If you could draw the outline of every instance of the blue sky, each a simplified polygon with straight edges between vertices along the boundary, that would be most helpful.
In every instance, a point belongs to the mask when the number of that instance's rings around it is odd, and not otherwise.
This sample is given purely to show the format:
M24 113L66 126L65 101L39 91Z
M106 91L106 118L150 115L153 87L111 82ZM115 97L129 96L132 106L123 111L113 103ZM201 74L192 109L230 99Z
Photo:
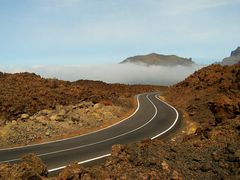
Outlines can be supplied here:
M0 0L0 66L30 66L54 64L61 65L117 63L127 57L136 55L149 53L174 54L185 57L191 57L198 63L210 63L228 56L233 49L240 45L240 25L239 21L240 15L240 0L131 0L20 0Z

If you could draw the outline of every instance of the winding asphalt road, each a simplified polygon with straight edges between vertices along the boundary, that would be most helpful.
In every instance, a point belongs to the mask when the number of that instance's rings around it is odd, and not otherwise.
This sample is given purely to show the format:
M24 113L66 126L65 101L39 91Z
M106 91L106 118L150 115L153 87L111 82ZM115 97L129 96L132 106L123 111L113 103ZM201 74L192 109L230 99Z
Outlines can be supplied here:
M111 146L114 144L124 144L141 140L147 138L156 139L154 138L165 136L174 131L180 120L178 111L173 107L165 102L162 101L158 98L156 93L145 93L137 96L138 106L135 112L129 117L114 125L104 129L83 135L77 137L46 143L15 148L0 149L0 163L7 162L13 163L19 161L24 154L31 153L37 154L47 165L49 169L49 172L53 172L63 168L71 162L78 162L80 164L98 159L109 156L111 151Z

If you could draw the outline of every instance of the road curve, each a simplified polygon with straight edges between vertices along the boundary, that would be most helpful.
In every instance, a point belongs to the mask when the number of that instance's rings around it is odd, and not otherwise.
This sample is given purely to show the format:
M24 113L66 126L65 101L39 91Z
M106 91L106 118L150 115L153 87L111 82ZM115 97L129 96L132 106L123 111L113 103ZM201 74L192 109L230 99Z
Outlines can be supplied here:
M107 128L76 137L62 140L45 143L14 148L0 149L0 163L10 162L11 163L18 162L23 155L29 153L35 153L46 163L49 169L49 173L63 168L71 162L78 162L80 164L98 159L109 156L111 151L111 146L114 144L124 144L137 141L148 138L153 139L164 136L174 131L180 120L178 111L172 106L161 100L157 97L157 93L145 93L137 96L138 106L134 113L126 119L114 125Z

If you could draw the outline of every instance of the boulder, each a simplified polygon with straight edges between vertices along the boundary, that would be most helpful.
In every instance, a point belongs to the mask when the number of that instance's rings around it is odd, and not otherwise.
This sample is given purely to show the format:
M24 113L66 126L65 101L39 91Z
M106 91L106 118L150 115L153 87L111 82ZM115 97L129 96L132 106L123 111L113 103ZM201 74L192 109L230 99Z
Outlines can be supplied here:
M52 114L54 115L50 116L50 120L54 121L58 121L63 122L64 121L64 117L57 114Z
M102 108L102 104L98 103L93 106L94 110Z
M52 113L52 111L48 109L45 109L41 111L40 110L39 115L50 115L48 114Z
M30 116L27 114L22 114L20 118L23 119L28 119Z
M93 179L89 173L84 168L79 165L80 164L74 163L76 164L72 164L63 169L63 170L59 175L57 178L57 180L65 180L72 179L70 180L86 179Z
M50 132L48 130L45 134L46 136L50 136Z
M20 179L33 180L41 180L46 178L48 174L47 167L36 155L32 154L29 154L24 156L19 164L9 165L11 164L1 164L0 167L0 179L13 180Z

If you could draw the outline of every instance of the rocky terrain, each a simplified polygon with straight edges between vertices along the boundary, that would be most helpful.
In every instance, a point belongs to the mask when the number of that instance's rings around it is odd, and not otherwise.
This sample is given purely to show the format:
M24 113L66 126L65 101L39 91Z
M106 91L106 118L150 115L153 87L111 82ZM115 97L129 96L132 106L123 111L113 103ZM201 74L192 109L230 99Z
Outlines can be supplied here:
M73 136L85 133L108 126L122 119L133 111L136 105L134 95L139 93L163 89L163 87L138 85L107 84L103 82L82 80L74 82L69 82L52 79L45 79L35 74L25 73L10 74L0 73L0 148L27 144L41 142Z
M232 50L230 57L227 57L222 60L221 64L224 65L228 65L239 64L240 62L240 47L237 47L233 52Z
M239 109L240 95L239 91L240 83L240 65L228 66L212 65L196 72L192 75L182 82L169 88L164 97L168 101L177 107L183 112L185 125L178 134L169 141L153 140L155 141L145 140L138 143L126 145L116 145L112 147L111 157L107 158L106 162L90 168L82 167L78 165L72 165L63 170L56 179L66 179L72 176L78 179L161 179L240 179L240 173L240 107Z
M240 179L240 94L240 65L227 66L215 65L211 65L196 72L181 82L169 88L165 93L163 98L175 106L182 111L184 119L184 125L175 136L168 140L163 141L158 139L152 141L148 140L132 144L124 145L113 145L111 156L103 163L89 167L72 164L67 167L57 176L48 179L142 179ZM22 162L14 165L4 164L0 165L0 178L5 179L38 179L47 179L46 169L39 159L30 154L28 157L23 158ZM32 162L34 165L36 160L40 166L31 165ZM30 159L36 159L34 162Z
M152 66L150 65L165 66L179 66L177 65L184 66L191 66L195 64L190 57L189 59L180 57L173 55L164 55L153 53L152 54L135 56L134 57L130 57L121 62L120 64L129 63L131 63L141 65Z
M0 143L1 147L8 147L12 145L24 145L39 142L43 142L56 139L60 139L89 132L98 129L103 128L121 120L124 114L129 112L125 109L118 106L107 106L100 103L94 104L91 102L83 102L78 104L65 106L59 105L52 109L45 109L38 112L31 116L27 114L23 114L16 120L11 121L0 127L0 136L1 134Z

